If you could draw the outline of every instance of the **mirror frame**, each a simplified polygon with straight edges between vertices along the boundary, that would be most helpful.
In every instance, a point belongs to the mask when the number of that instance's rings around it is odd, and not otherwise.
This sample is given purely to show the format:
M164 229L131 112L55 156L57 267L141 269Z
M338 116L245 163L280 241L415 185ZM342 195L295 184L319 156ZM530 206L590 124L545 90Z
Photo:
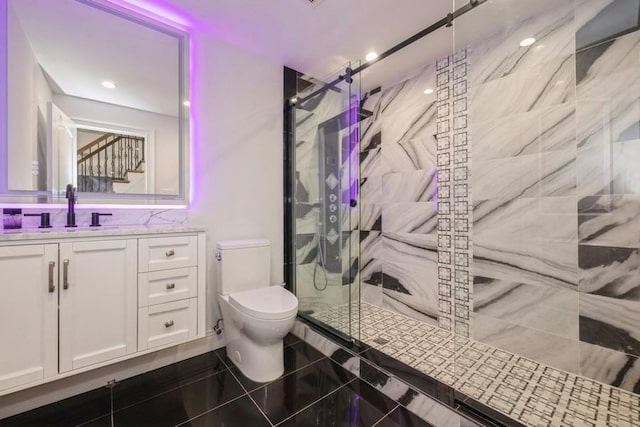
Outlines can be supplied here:
M191 151L189 106L185 106L183 102L190 99L190 40L189 33L182 29L151 18L136 11L113 3L108 0L73 0L83 4L176 38L179 45L179 69L178 82L179 86L178 113L179 172L178 194L144 194L78 193L82 204L145 205L152 207L160 205L185 206L189 204L190 188L190 151ZM8 112L10 107L8 103L8 41L8 10L9 0L0 0L0 201L0 205L13 204L37 204L41 206L65 204L64 192L28 190L9 190L8 185Z

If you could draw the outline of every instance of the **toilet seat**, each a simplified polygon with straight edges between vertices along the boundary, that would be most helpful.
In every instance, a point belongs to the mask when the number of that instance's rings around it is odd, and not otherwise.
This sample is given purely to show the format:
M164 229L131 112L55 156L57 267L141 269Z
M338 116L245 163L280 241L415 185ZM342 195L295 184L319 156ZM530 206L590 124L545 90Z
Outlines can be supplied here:
M284 319L293 316L297 313L298 303L297 298L291 293L280 286L269 286L271 287L262 288L230 294L228 299L230 304L243 313L258 319L267 320L273 320Z

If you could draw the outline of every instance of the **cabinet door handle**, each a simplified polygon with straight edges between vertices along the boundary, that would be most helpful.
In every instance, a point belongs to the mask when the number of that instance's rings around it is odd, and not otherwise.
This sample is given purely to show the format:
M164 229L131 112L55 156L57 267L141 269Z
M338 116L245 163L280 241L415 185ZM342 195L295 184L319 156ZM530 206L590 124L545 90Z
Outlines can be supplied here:
M66 258L63 262L63 289L66 290L69 288L68 275L69 260Z
M175 251L174 250L170 250L165 253L166 257L170 257L175 255Z
M174 289L175 287L175 283L170 283L166 285L166 289L169 290Z
M48 292L52 294L55 290L54 279L54 274L55 262L51 261L49 264L48 288Z
M174 321L172 320L165 322L165 327L168 328L174 325Z

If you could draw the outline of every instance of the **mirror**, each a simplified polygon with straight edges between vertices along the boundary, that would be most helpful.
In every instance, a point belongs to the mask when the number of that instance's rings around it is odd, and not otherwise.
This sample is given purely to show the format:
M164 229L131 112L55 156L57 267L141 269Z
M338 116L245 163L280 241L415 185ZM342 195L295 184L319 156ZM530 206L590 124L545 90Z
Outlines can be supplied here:
M64 196L65 185L73 182L84 199L113 203L115 199L147 203L155 200L184 202L187 194L188 124L188 39L186 33L140 16L101 0L1 0L6 20L6 73L3 84L7 103L0 112L6 125L0 139L2 154L0 192L4 197L31 196L37 201L51 201Z

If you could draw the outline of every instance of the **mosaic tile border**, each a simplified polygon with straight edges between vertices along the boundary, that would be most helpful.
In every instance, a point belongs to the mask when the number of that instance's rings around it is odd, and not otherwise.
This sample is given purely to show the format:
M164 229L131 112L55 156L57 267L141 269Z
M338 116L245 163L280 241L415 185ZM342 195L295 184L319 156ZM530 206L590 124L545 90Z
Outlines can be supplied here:
M463 393L473 399L527 426L547 426L551 425L585 427L613 426L628 427L640 425L640 396L627 391L574 374L566 372L461 336L452 332L367 303L361 303L360 316L361 341L387 355ZM332 326L331 319L338 319L342 322L347 311L337 308L313 316Z
M473 310L471 290L473 285L471 229L472 223L472 207L469 187L470 177L470 154L468 80L468 71L467 50L463 49L453 55L442 58L436 62L437 84L437 122L436 126L438 181L438 306L439 310L438 323L440 328L455 332L465 337L470 337L470 314Z

